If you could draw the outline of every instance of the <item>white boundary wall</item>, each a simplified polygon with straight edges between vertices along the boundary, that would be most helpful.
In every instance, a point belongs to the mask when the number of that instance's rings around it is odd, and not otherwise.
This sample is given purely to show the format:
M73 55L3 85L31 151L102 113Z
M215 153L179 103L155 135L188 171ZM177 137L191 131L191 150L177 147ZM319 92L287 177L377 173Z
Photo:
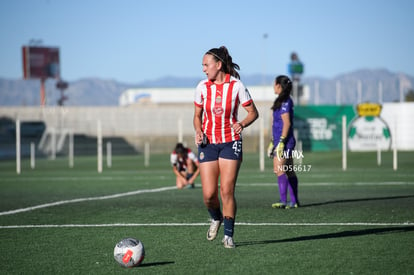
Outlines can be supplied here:
M194 104L189 104L139 104L126 107L4 107L0 108L0 117L5 117L22 122L31 121L44 121L46 125L47 129L65 130L69 130L74 134L82 134L90 136L97 136L97 123L101 120L102 136L120 137L131 136L137 137L144 136L173 136L178 134L180 126L183 136L194 135L193 122ZM259 134L259 123L255 123L250 127L246 128L245 134ZM270 108L268 103L263 111L258 108L263 118L270 117L264 113L270 113ZM242 119L246 114L243 108L240 108L239 118ZM266 123L270 123L269 118Z
M118 137L131 136L135 137L148 136L177 136L179 131L179 125L182 125L182 135L187 136L194 136L193 117L194 107L192 103L185 104L141 104L124 107L0 107L0 117L5 117L22 122L29 121L44 121L48 128L71 130L75 134L82 134L92 136L97 136L97 123L100 119L102 125L102 136L107 137ZM385 103L380 116L385 120L391 131L392 138L396 138L397 150L414 150L414 103ZM263 123L256 122L250 127L246 128L245 135L248 136L252 135L259 136L260 132L260 124L264 125L265 136L269 135L270 131L271 117L270 102L257 102L258 109ZM245 115L245 111L241 107L239 118L242 119Z
M405 102L401 103L384 103L380 116L388 125L391 131L391 135L394 140L395 138L396 145L398 150L414 150L414 102Z
M126 106L140 102L149 102L157 104L184 103L192 104L194 101L194 97L195 87L191 88L143 88L129 89L123 92L119 98L119 106ZM275 98L275 94L272 86L267 85L265 86L251 86L247 87L251 95L255 102L273 102Z

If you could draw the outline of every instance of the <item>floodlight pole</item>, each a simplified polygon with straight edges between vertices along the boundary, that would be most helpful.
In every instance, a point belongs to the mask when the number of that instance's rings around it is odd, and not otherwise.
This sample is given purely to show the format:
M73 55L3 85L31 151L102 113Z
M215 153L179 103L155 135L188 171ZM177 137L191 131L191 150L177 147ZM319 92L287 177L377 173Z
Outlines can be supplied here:
M20 121L18 118L16 121L16 159L16 173L19 174L21 173L21 136Z
M46 80L45 78L41 78L40 96L40 104L42 107L45 106L45 80Z

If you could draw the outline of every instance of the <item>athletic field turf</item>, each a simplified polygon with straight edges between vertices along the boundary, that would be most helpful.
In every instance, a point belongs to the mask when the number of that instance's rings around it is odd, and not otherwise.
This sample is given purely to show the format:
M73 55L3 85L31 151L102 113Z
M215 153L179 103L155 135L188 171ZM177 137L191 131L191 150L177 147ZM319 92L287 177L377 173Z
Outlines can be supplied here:
M73 168L68 168L68 159L38 160L35 169L31 170L29 160L22 160L22 174L16 175L15 161L0 161L0 274L245 274L414 274L414 152L399 152L398 171L392 170L392 152L382 153L382 166L377 166L376 153L348 153L348 170L343 172L340 152L318 153L305 153L301 170L311 170L299 172L299 196L303 207L283 210L272 209L271 204L279 199L276 180L272 172L270 159L266 159L265 172L260 171L258 154L246 154L240 173L236 193L238 208L235 231L236 249L225 249L221 243L223 228L220 228L219 237L212 242L205 240L209 223L207 212L203 204L199 178L195 189L177 190L169 162L169 155L151 155L150 167L144 167L144 156L113 157L111 168L104 167L102 174L97 172L96 157L77 157ZM141 266L131 269L121 268L113 258L113 250L116 243L126 237L136 237L145 244L146 256Z

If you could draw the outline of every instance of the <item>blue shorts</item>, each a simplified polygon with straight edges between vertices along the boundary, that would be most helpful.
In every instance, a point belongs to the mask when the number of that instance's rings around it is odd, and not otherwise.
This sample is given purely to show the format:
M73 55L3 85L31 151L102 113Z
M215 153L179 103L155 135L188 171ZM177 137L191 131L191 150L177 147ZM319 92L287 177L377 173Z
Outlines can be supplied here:
M211 161L215 161L220 158L232 160L242 160L242 140L237 140L239 141L234 141L226 143L216 144L208 144L205 146L198 146L198 159L200 163Z

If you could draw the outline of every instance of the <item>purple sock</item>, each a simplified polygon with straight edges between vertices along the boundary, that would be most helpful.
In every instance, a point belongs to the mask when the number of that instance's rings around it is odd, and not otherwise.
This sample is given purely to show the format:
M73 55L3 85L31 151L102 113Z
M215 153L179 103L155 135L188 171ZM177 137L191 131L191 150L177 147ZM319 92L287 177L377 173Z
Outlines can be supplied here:
M282 174L284 175L278 176L278 182L280 197L280 201L284 203L288 202L287 201L287 195L288 179L286 174Z
M294 204L298 203L298 180L296 176L288 178L288 185L291 201Z

